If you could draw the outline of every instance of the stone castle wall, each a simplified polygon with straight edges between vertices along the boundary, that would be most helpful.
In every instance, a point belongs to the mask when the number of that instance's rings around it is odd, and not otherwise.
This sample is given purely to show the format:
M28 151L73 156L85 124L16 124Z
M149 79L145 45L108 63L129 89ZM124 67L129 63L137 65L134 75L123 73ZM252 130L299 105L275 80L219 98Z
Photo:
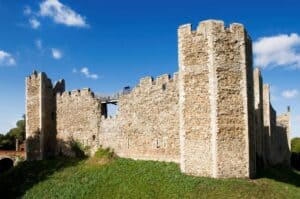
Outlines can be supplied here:
M260 70L257 67L254 71L254 98L255 102L254 106L255 112L255 124L256 142L256 146L257 166L262 167L267 164L267 163L264 150L266 136L264 134L264 120L263 97L263 82Z
M275 164L282 163L287 164L285 165L290 165L290 160L291 150L290 135L291 127L290 120L291 122L290 113L290 108L288 108L287 112L282 114L278 116L276 122L277 122L276 129L276 134L274 137L274 144L273 142L274 148L273 147L274 155L274 160Z
M290 113L277 117L271 105L269 85L263 85L261 74L257 68L253 73L252 62L252 49L251 42L244 27L239 24L231 24L227 29L222 21L210 20L200 23L196 30L192 30L190 24L181 26L178 30L178 45L179 71L171 79L169 75L162 75L154 80L150 77L142 78L137 86L131 92L121 95L118 100L118 111L116 116L107 118L107 103L113 103L97 97L88 89L77 90L69 92L65 92L65 84L63 80L57 82L54 86L44 73L39 74L35 73L26 79L26 120L27 160L41 159L56 154L73 155L72 144L76 141L91 147L93 151L99 147L112 148L119 156L127 158L179 162L182 171L188 174L220 178L235 177L254 177L257 167L279 163L288 160L289 142L288 137L290 130ZM284 137L287 142L282 141Z
M113 148L120 156L138 159L158 160L179 162L179 147L178 100L177 74L175 74L171 80L170 75L162 75L154 80L150 77L146 77L141 80L138 86L133 89L130 94L122 95L119 101L119 109L116 117L104 119L101 122L100 136L100 144L104 146Z
M70 92L56 93L56 124L58 145L56 149L57 153L68 154L72 154L71 146L67 143L71 143L76 140L83 144L85 146L97 146L99 137L99 133L101 113L101 102L94 95L89 89L84 89L80 90L75 90Z

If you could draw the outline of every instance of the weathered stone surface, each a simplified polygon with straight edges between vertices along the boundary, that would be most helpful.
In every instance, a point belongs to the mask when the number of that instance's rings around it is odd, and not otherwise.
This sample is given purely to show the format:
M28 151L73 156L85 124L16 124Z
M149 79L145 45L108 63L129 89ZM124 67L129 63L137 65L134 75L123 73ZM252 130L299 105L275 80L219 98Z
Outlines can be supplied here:
M248 49L249 42L245 31L242 25L236 24L232 24L229 28L225 28L222 21L209 20L200 23L196 31L192 31L190 25L181 26L178 31L179 37L179 64L180 110L180 120L181 126L180 130L181 146L181 167L184 172L197 175L219 177L250 177L250 172L256 173L254 168L252 172L249 167L255 164L255 158L250 159L250 153L255 150L255 143L250 145L253 132L251 129L253 118L252 105L253 94L252 63L248 61L248 57L252 57L251 53Z
M73 154L68 143L75 141L81 142L83 146L98 146L99 133L101 113L101 102L95 98L94 94L88 89L84 89L80 90L76 90L69 92L58 93L56 96L56 118L57 138L58 142L57 151L58 153L67 154Z
M178 120L178 96L177 75L175 74L172 80L168 75L163 75L154 80L150 77L142 79L139 85L129 94L121 96L119 103L119 108L117 116L113 118L109 118L101 120L100 139L100 144L104 146L113 148L120 156L138 159L158 160L179 162L179 136L178 131L179 127Z

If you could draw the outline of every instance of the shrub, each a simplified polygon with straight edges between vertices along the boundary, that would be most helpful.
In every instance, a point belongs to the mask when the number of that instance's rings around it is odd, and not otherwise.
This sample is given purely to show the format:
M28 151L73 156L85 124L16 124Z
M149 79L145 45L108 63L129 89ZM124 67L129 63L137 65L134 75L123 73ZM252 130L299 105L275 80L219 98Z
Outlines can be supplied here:
M111 162L117 157L113 150L109 149L111 148L102 149L104 148L100 148L95 152L94 157L90 158L89 162L93 164L98 164L102 165L107 164Z
M77 141L75 140L71 140L70 144L72 152L73 151L75 155L75 157L82 158L86 157L83 145Z
M300 153L300 138L293 138L291 141L291 148L292 152L296 153Z

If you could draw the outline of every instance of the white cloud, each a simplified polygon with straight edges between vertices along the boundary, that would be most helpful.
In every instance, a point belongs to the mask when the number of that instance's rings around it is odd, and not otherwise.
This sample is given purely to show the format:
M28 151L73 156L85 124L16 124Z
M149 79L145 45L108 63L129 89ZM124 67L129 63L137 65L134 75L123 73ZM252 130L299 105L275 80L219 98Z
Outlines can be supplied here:
M289 35L285 34L281 34L276 36L267 37L263 37L254 42L253 48L255 60L255 64L259 66L264 68L269 67L281 67L300 68L300 37L297 33L293 33Z
M30 15L32 12L31 8L29 6L25 6L24 10L23 11L24 14L26 15Z
M31 18L30 20L29 18L29 23L32 28L34 29L38 29L40 26L40 22L35 18Z
M87 67L82 67L84 68L81 68L79 72L85 77L88 78L94 79L98 79L99 77L97 74L93 73L91 73ZM72 71L73 73L77 73L78 72L76 68L75 67Z
M0 66L11 66L16 64L16 62L12 55L10 53L0 50Z
M54 59L61 59L62 57L62 53L59 49L53 48L50 50L52 51L52 55Z
M40 16L53 18L54 22L55 22L59 24L63 24L68 26L83 27L88 27L88 25L84 17L77 13L69 7L63 4L57 0L45 0L40 4L40 8L39 12Z
M291 90L287 90L282 92L282 96L288 99L290 99L296 97L299 93L299 91L295 89Z
M37 49L41 50L43 47L42 40L41 39L37 39L36 41L35 39L35 45Z

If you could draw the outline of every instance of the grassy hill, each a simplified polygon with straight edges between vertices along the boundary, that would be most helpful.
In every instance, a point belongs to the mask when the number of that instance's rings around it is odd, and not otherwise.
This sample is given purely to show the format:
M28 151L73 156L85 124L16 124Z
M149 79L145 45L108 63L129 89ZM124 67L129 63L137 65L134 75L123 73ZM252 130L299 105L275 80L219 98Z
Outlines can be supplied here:
M193 177L182 174L177 164L151 161L137 161L115 157L106 151L100 151L94 158L86 159L76 159L61 157L54 159L32 162L25 162L7 172L0 175L0 192L1 196L8 196L5 198L14 198L22 196L25 198L92 198L300 198L300 173L290 170L282 168L275 168L260 172L257 179L253 180L245 179L225 179L221 180L201 177Z

